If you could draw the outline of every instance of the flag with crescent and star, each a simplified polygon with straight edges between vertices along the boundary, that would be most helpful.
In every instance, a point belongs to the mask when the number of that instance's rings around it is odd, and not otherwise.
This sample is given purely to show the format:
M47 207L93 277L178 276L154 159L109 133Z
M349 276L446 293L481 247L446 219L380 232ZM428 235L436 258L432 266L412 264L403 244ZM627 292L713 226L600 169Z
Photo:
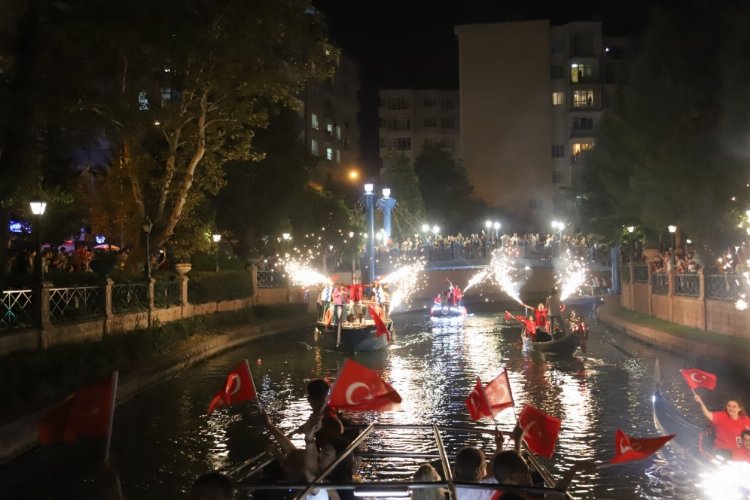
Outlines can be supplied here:
M465 402L470 414L472 420L478 420L484 417L489 417L492 415L482 384L481 379L477 377L476 383Z
M332 388L327 402L328 406L341 410L350 411L391 411L398 410L402 400L399 394L373 370L351 360L346 359Z
M694 390L699 387L711 390L715 389L717 380L716 375L697 369L681 369L680 371L687 384Z
M641 460L656 452L672 439L675 435L671 435L648 438L635 438L627 435L622 430L617 429L615 439L615 455L610 461L610 463L620 463Z
M386 335L388 342L390 342L390 334L387 327L383 321L372 306L368 305L368 309L369 313L375 324L376 330L376 336Z
M222 388L216 394L209 405L208 412L209 415L216 409L222 406L256 400L258 399L257 393L247 359L245 359L230 371Z
M523 438L529 450L538 455L548 458L552 457L561 425L561 420L557 418L548 415L531 405L526 404L518 417L518 423L523 431Z
M483 386L480 378L478 377L475 385L465 402L473 420L478 420L484 417L494 418L501 411L514 405L511 391L508 379L507 373L504 369L502 373L485 386Z
M112 414L113 396L115 389L115 374L94 384L81 389L71 395L59 405L43 416L38 425L39 441L45 444L62 441L73 443L81 436L97 436L106 437L109 431L110 421Z

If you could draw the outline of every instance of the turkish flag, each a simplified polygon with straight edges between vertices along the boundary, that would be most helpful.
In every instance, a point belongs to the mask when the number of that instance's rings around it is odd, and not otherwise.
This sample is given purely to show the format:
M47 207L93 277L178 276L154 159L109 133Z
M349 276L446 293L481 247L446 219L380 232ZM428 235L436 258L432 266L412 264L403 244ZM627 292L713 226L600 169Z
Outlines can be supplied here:
M488 417L492 416L492 412L489 406L489 403L486 396L485 396L481 381L479 377L477 377L475 386L469 395L465 402L469 411L472 420L478 420L484 417Z
M715 389L717 380L716 375L697 369L681 369L680 371L683 377L692 390L693 389L700 387L710 390Z
M484 393L493 417L505 409L513 406L514 404L507 374L505 370L484 387Z
M561 425L561 420L555 417L550 416L530 405L526 404L518 417L518 422L521 428L524 432L524 440L530 451L534 453L547 458L551 458L553 454L555 445Z
M234 367L228 374L223 388L217 392L210 404L208 410L209 415L216 409L222 406L248 401L257 400L257 394L247 358L245 360Z
M374 371L347 358L332 388L327 402L328 406L342 410L355 411L385 411L398 410L402 401L400 395Z
M74 442L81 436L100 436L105 437L109 434L110 421L117 375L113 375L90 386L83 388L69 396L59 405L43 416L38 425L39 441L45 444L61 441Z
M634 438L627 435L622 430L617 429L615 439L615 455L610 461L610 463L619 463L640 460L654 453L662 447L676 435L672 435L649 438Z
M385 324L372 306L368 305L368 309L369 313L375 324L376 328L376 335L379 336L386 334L388 342L390 342L390 334Z

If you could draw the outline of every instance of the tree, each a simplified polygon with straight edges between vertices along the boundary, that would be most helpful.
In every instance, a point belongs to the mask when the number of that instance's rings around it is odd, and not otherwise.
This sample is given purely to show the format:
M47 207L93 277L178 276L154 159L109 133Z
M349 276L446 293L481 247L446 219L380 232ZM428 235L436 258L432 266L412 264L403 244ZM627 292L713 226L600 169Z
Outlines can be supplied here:
M668 224L676 224L679 230L704 241L721 243L731 233L736 221L728 225L732 199L739 179L743 186L747 178L747 164L737 153L738 138L747 137L750 108L743 81L750 71L750 63L736 52L738 40L748 41L747 16L734 11L715 9L701 2L695 2L673 9L658 9L653 12L643 40L642 52L633 60L630 84L624 88L614 109L608 113L598 132L596 147L589 155L584 175L584 184L588 201L583 207L588 229L618 234L622 225L637 223L653 235L663 234Z
M397 204L394 210L394 221L402 233L407 229L409 234L419 231L419 227L425 219L425 208L419 186L419 182L413 166L410 160L402 154L391 154L386 160L386 166L383 175L384 185L392 189L393 195L397 200Z
M68 104L72 122L66 125L90 131L92 137L102 133L112 142L112 166L107 173L125 200L119 205L125 234L143 239L143 233L137 229L148 216L153 222L152 245L157 248L175 237L177 227L192 208L200 207L204 195L217 193L224 183L223 166L230 161L258 161L262 156L251 146L255 131L266 126L274 108L299 106L298 94L308 80L330 76L336 53L325 41L321 19L302 0L210 1L185 2L181 0L116 2L97 0L67 4L56 15L54 46L44 54L48 70L64 76L55 95ZM93 219L105 220L112 213L111 200L98 198L92 201Z
M487 208L482 202L473 196L473 188L470 184L464 167L456 163L448 152L439 146L426 146L420 156L415 159L414 169L419 180L419 188L429 217L433 220L437 219L446 230L451 232L466 231L467 223L472 224L482 217Z

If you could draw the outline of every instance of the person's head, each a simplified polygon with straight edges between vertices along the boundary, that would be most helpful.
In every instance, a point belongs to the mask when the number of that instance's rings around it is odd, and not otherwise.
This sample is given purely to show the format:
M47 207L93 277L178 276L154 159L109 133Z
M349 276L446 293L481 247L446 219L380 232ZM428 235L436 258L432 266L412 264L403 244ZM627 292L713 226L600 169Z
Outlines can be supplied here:
M413 477L413 481L418 482L437 482L442 480L439 474L433 466L429 464L423 464L418 468ZM421 488L412 490L412 500L443 500L445 497L445 491L441 488Z
M537 308L539 311L543 311L545 309L545 305L543 303L539 303L537 307Z
M519 453L513 450L507 450L496 453L492 460L492 468L493 474L498 483L503 484L521 486L532 486L529 468Z
M228 477L223 474L216 472L212 472L201 475L192 485L190 495L190 500L230 500L234 498L234 484Z
M324 379L312 379L307 386L307 399L313 409L318 409L322 407L329 392L329 385Z
M750 450L750 430L745 429L740 435L743 447L747 450Z
M456 455L454 467L454 479L457 481L463 481L472 482L483 478L486 472L486 461L484 453L479 448L468 446L461 449Z
M725 410L730 417L735 418L739 417L739 416L744 414L744 408L740 402L736 399L731 399L726 402Z

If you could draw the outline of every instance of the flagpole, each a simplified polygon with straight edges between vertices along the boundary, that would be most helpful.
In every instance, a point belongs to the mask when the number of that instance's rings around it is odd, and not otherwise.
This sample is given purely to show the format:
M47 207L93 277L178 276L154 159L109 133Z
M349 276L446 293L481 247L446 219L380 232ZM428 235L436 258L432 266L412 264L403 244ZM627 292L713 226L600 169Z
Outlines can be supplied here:
M260 396L257 390L254 382L254 378L250 369L250 365L248 360L246 357L244 360L247 370L249 374L253 390L256 396L256 399L260 412L264 412L264 408L261 401Z
M110 409L109 422L104 455L104 464L108 463L109 455L111 444L111 440L113 429L113 421L116 402L116 394L118 383L118 371L114 370L112 374L112 394L110 404Z

